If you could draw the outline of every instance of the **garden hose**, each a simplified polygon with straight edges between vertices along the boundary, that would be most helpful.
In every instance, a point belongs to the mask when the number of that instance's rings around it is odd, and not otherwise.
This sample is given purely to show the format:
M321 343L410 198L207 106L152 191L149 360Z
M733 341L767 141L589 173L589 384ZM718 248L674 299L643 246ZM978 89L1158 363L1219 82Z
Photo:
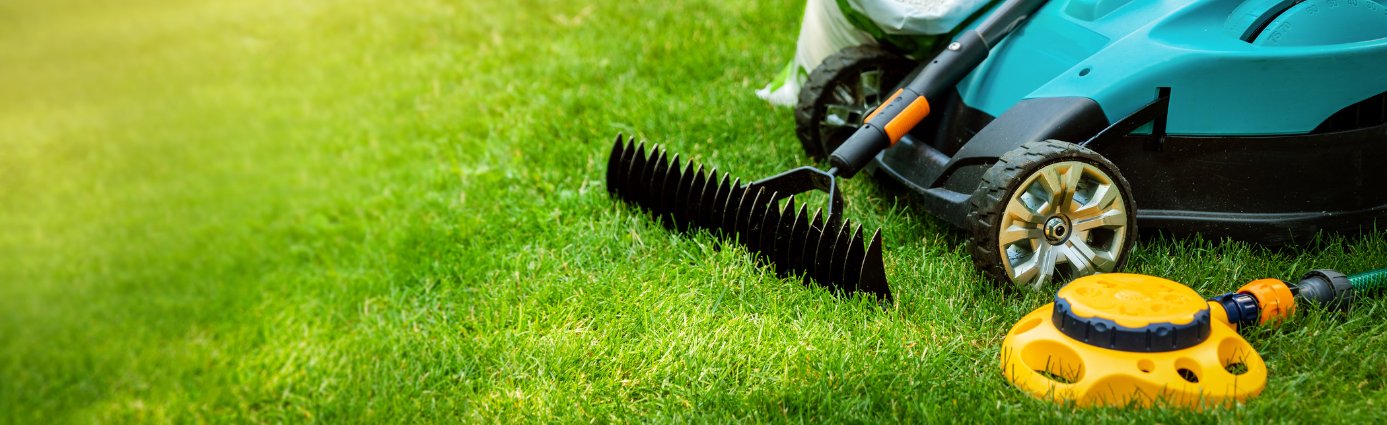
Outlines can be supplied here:
M1387 269L1377 269L1347 276L1355 292L1362 294L1372 292L1376 292L1387 287Z
M1093 275L1074 280L1056 293L1055 300L1023 317L1005 336L1001 356L1003 374L1015 385L1038 398L1081 406L1116 405L1150 406L1162 400L1177 406L1197 407L1227 405L1257 396L1266 385L1267 367L1258 353L1237 332L1244 327L1290 319L1301 303L1333 311L1349 310L1355 298L1387 287L1387 268L1349 275L1323 269L1306 272L1296 284L1276 279L1261 279L1249 283L1238 290L1204 300L1191 287L1155 276L1117 273Z

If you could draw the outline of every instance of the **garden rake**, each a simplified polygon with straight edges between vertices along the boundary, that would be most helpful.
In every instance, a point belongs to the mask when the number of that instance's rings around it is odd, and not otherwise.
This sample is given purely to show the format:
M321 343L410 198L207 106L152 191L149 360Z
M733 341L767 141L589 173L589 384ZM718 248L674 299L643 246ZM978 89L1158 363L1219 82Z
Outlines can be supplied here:
M678 155L669 156L664 149L652 145L648 154L644 143L636 143L634 137L626 140L619 133L612 149L607 169L607 190L612 196L640 207L670 228L686 231L701 228L740 242L760 261L774 265L778 277L797 275L842 294L858 292L874 295L879 303L889 303L892 299L884 269L880 228L865 238L862 227L842 218L843 201L835 186L833 170L826 172L810 167L801 167L764 179L745 184L713 169L709 171L691 161L681 164ZM796 206L794 195L816 189L828 193L829 203L827 214L820 208L810 212L806 205Z

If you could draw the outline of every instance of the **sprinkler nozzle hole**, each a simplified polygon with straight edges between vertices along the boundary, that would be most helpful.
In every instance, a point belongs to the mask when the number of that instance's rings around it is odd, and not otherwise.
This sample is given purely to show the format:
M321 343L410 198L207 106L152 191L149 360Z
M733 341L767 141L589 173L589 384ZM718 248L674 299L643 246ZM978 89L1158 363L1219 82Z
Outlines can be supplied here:
M1190 383L1199 383L1202 373L1202 369L1197 361L1187 357L1183 357L1176 360L1175 364L1176 372L1181 378Z
M1250 370L1246 364L1240 362L1229 364L1224 367L1225 371L1233 375L1241 375L1246 373Z
M1029 331L1035 328L1041 324L1042 320L1039 316L1015 326L1012 331L1012 335L1018 335Z

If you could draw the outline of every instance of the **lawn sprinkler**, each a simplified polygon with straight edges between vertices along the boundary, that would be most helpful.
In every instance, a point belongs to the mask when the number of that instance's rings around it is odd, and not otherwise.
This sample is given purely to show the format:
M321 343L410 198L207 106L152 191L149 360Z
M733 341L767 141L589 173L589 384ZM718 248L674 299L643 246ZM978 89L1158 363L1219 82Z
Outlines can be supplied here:
M802 273L834 288L891 296L875 251L854 246L869 240L847 225L834 181L861 173L900 183L931 214L968 232L968 248L976 268L1001 285L1039 290L1083 276L1122 271L1137 235L1137 224L1179 237L1193 234L1275 245L1305 240L1318 232L1360 232L1387 214L1387 178L1370 158L1387 157L1387 80L1374 71L1387 67L1387 0L1179 0L1175 1L1009 0L989 4L934 52L911 58L889 44L851 46L823 60L802 85L795 114L797 137L808 156L829 160L828 172L806 167L745 185L624 141L613 147L608 172L608 190L682 229L702 227L733 235L784 273ZM823 214L781 207L778 201L809 189L830 192L830 204Z
M1191 288L1170 280L1146 275L1115 273L1078 278L1056 292L1055 301L1028 314L1014 326L1003 341L1001 360L1004 375L1018 387L1037 398L1086 406L1137 405L1147 407L1162 399L1174 405L1193 407L1227 405L1257 396L1265 386L1268 371L1261 357L1237 332L1244 327L1286 320L1295 315L1297 303L1314 305L1332 311L1348 310L1356 296L1387 287L1387 268L1347 276L1332 270L1316 270L1306 273L1297 284L1270 278L1247 283L1236 292L1204 299Z

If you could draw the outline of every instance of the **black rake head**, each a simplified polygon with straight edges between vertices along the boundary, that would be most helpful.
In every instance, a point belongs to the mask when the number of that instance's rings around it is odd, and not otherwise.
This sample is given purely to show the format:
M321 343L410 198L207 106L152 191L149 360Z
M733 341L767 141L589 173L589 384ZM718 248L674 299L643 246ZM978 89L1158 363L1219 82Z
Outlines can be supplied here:
M701 228L742 243L761 262L773 265L778 277L801 276L842 294L858 291L875 295L879 301L890 302L892 298L884 269L880 228L866 239L861 226L841 218L841 198L834 188L832 175L807 166L755 182L746 183L689 161L681 164L678 155L670 155L658 146L651 146L647 154L646 145L618 134L609 158L606 178L609 195L642 209L669 228L685 232ZM803 204L796 209L794 194L816 189L830 192L830 209L826 216L821 208L811 212Z

